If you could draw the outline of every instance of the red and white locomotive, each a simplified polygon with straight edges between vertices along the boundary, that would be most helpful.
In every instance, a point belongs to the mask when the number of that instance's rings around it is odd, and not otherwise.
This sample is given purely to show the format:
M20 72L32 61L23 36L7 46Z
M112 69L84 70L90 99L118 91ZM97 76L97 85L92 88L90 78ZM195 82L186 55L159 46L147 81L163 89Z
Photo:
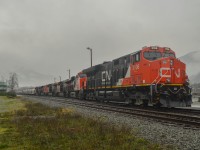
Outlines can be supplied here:
M143 105L145 106L150 105L166 107L187 107L191 106L192 101L191 92L188 81L188 78L186 74L186 65L178 59L176 57L174 51L169 48L165 47L152 46L150 47L145 47L138 51L121 57L108 62L91 67L83 70L74 77L69 80L58 83L60 87L61 91L65 97L75 97L81 99L93 99L103 101L111 101L124 102L133 104L138 105ZM41 87L36 87L36 94L42 95L46 92L43 92ZM45 87L49 87L56 84L51 84ZM49 91L45 88L42 88L46 91Z

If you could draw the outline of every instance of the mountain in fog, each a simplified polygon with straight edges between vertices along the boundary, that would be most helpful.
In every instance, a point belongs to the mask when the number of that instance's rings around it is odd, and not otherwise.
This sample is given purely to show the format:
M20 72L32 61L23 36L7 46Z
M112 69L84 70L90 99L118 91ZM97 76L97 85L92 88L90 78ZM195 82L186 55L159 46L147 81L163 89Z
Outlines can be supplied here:
M200 72L195 75L190 76L190 80L192 84L196 83L200 83Z
M42 85L50 83L52 83L54 79L54 76L52 75L47 74L43 73L42 72L37 70L37 71L30 65L29 60L23 57L18 57L13 53L1 52L0 55L0 78L5 81L5 80L9 78L9 73L13 72L17 73L20 87L25 86L35 86ZM186 64L187 72L188 75L191 83L200 83L200 57L200 52L198 51L193 51L179 58L182 61Z
M200 52L198 51L193 51L179 58L182 62L183 61L186 65L187 70L186 70L189 77L191 83L200 83L200 58L199 60L200 56Z
M51 81L53 82L53 76L49 75L42 74L32 70L24 68L20 68L16 69L13 69L12 72L15 72L17 74L18 78L19 85L20 87L29 86L37 86L47 84L48 84L50 80ZM9 78L9 73L11 72L4 72L2 76L4 77L4 81L5 80Z
M30 66L29 61L30 60L25 59L22 57L16 57L16 55L14 53L0 52L0 80L6 81L9 77L9 73L15 72L18 76L18 80L19 84L20 87L25 86L36 86L46 84L52 81L53 83L53 76L40 73L36 71Z
M16 72L18 76L19 84L21 86L35 86L47 84L50 82L48 81L52 81L53 83L53 76L49 75L42 74L32 70L23 68L19 68L19 69L14 72Z

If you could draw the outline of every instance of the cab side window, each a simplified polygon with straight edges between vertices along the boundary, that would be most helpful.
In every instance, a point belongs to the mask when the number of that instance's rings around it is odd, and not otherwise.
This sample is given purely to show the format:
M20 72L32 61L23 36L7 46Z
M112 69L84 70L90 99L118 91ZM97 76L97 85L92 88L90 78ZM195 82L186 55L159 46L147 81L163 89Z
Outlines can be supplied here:
M135 56L135 61L138 62L140 61L140 53L137 53Z
M132 63L133 65L136 61L135 60L135 55L132 55Z
M134 62L139 62L140 60L140 53L139 53L132 55L132 64L136 63Z

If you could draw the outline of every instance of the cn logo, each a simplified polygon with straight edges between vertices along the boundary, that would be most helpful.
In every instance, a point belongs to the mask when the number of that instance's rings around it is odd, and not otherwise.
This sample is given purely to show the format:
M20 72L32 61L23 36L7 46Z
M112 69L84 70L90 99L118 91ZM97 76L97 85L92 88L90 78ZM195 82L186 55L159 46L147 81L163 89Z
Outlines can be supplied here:
M108 71L102 71L102 81L105 82L106 80L110 81L111 77L111 76Z
M180 78L180 67L177 72L175 69L175 74L177 78Z
M136 64L133 66L133 70L139 70L140 69L140 65L139 64Z
M160 77L171 77L171 69L169 68L160 68Z

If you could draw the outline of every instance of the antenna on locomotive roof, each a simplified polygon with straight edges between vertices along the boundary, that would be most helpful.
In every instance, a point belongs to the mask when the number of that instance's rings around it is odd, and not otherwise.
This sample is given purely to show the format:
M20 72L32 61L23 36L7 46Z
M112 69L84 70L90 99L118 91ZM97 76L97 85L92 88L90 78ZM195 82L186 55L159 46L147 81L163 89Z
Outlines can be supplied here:
M92 66L92 48L88 47L87 46L87 50L91 51L90 52L91 60L91 68Z
M148 46L144 46L144 47L141 48L143 49L148 48L146 47Z
M69 72L69 80L70 78L70 69L66 70Z

